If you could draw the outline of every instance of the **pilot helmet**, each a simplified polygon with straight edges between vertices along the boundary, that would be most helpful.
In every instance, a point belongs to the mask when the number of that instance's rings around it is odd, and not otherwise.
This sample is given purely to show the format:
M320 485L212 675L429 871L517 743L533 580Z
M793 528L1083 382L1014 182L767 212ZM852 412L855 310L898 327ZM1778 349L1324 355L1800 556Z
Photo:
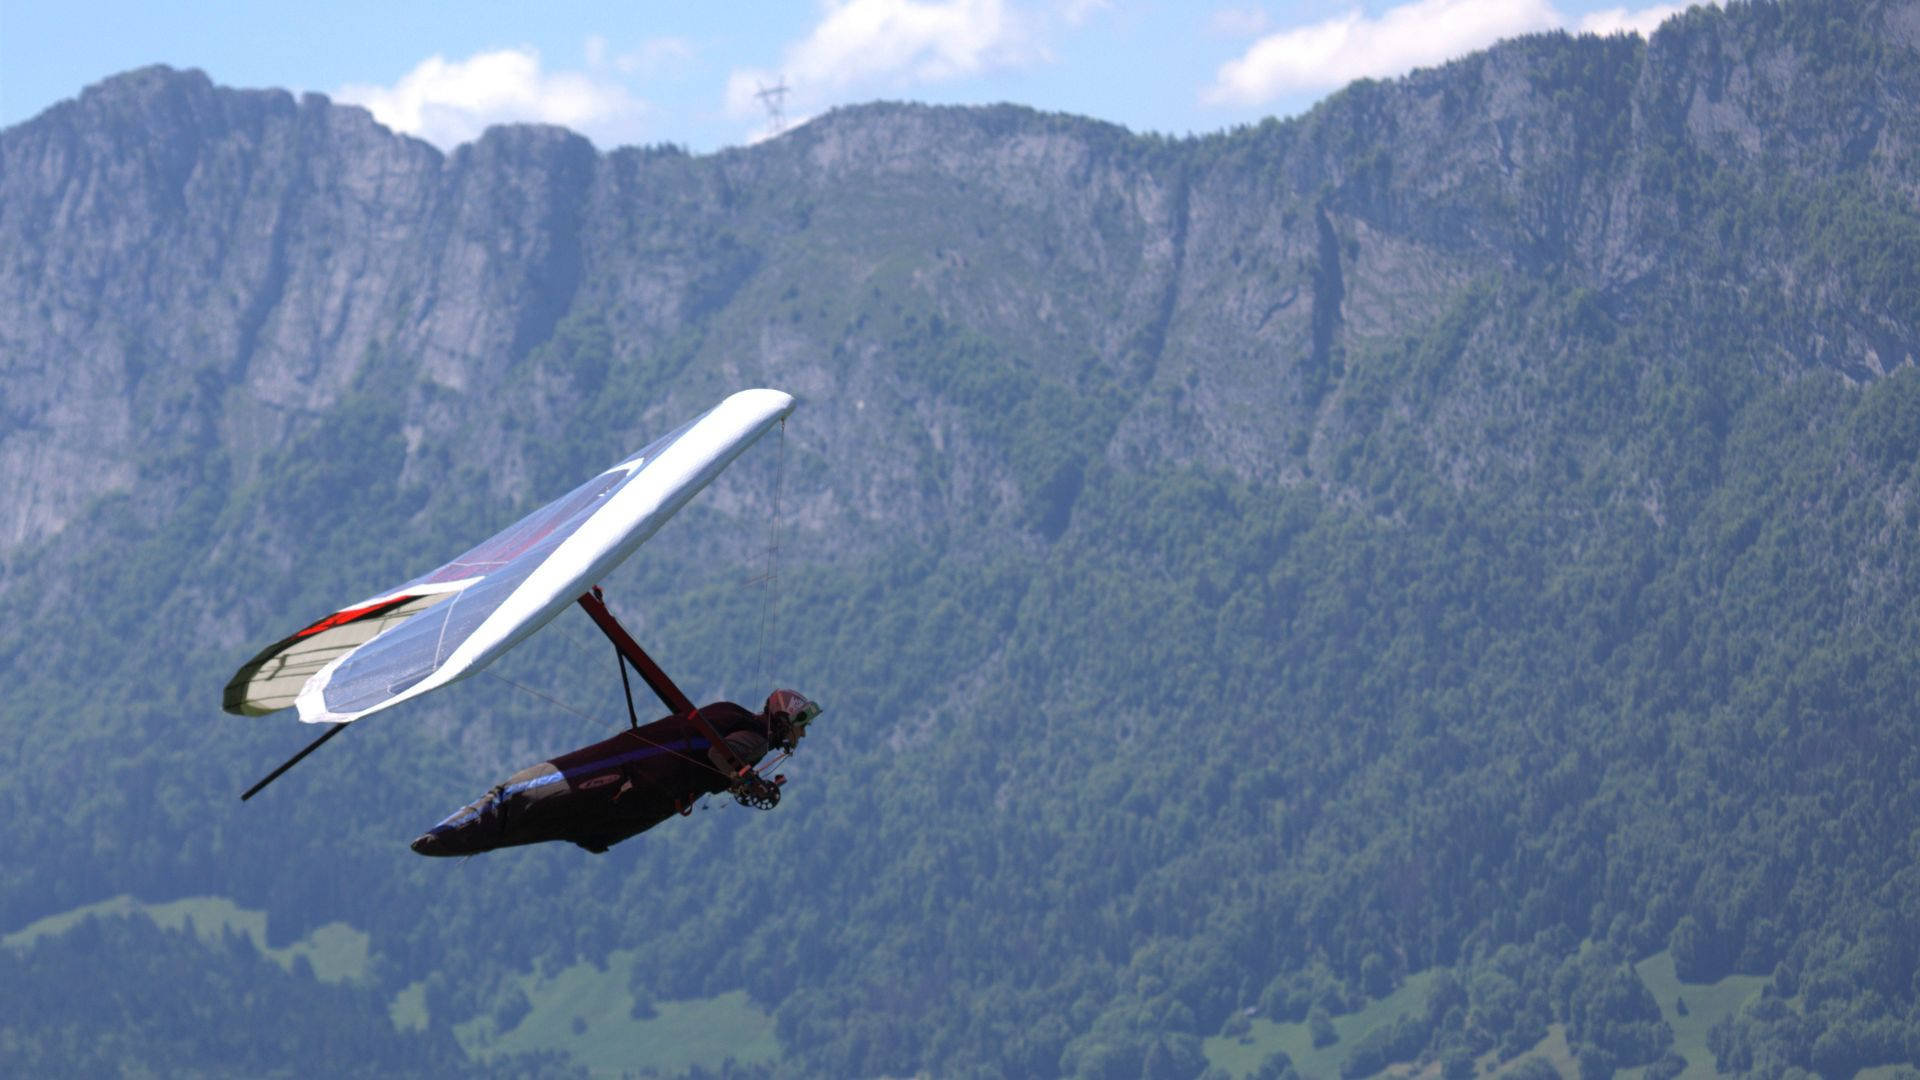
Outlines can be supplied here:
M762 713L767 719L773 742L791 750L804 735L808 726L821 710L820 706L796 691L779 688L769 695Z

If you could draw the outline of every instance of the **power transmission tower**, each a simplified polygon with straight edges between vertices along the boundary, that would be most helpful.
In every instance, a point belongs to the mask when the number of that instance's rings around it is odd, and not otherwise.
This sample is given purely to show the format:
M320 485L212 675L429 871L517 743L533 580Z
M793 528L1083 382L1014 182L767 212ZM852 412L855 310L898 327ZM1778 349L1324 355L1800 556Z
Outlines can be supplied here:
M773 86L758 84L756 98L762 102L769 115L769 137L777 136L785 130L786 124L784 101L789 89L783 77Z

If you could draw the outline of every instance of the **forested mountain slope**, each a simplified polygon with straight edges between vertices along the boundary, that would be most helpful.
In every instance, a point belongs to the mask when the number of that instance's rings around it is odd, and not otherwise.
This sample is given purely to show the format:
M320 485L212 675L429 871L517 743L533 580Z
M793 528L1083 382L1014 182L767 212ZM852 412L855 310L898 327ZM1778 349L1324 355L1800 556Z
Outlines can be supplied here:
M1633 961L1669 950L1683 982L1763 974L1768 990L1713 1033L1721 1070L1834 1075L1920 1057L1920 464L1920 4L1834 0L1694 10L1643 40L1532 36L1402 80L1354 85L1299 119L1182 141L1016 108L847 108L757 146L697 158L668 147L602 152L557 128L500 128L447 156L318 96L215 88L198 72L133 71L0 134L0 718L0 809L9 825L0 932L115 895L231 897L287 941L337 919L371 935L368 973L346 990L273 980L260 1024L363 1023L368 1000L419 999L427 1029L362 1038L396 1070L527 1013L521 973L619 956L643 1002L747 991L777 1025L780 1075L1196 1075L1203 1041L1247 1008L1279 1020L1347 1012L1434 968L1423 1010L1353 1049L1349 1073L1492 1051L1511 1060L1560 1030L1586 1073L1680 1059ZM615 605L693 694L754 700L779 680L829 705L778 811L695 814L595 859L577 851L504 851L453 866L412 856L407 839L514 768L602 736L623 718L607 657L584 620L556 624L500 670L598 722L484 676L357 727L248 806L233 795L301 742L291 721L219 714L219 686L263 642L432 565L743 385L778 385L803 399L782 444L763 443L607 584ZM190 944L119 928L0 953L0 1001L0 1044L50 1063L93 1030L161 1030L141 997L57 1025L39 986L125 940L133 970L193 967ZM235 957L207 948L191 985L232 986ZM778 605L751 585L778 542Z

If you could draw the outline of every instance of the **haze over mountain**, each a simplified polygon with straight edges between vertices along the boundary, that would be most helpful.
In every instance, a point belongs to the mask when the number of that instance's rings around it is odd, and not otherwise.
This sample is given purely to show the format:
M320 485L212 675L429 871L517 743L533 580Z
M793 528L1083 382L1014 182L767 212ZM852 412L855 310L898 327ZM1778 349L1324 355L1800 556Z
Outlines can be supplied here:
M1691 11L1650 38L1533 36L1391 83L1357 83L1300 119L1183 141L1022 109L879 104L838 111L758 146L698 158L667 147L599 152L560 128L502 127L447 156L318 96L219 88L194 71L130 71L0 136L0 674L0 804L10 825L0 934L0 1045L29 1066L86 1071L719 1069L726 1052L676 1057L662 1024L739 1028L733 1074L1119 1076L1541 1067L1840 1076L1920 1059L1920 592L1920 2L1808 1ZM775 682L799 686L829 706L777 811L697 813L595 858L573 850L497 852L454 867L410 854L407 839L511 770L608 734L624 715L604 645L569 615L499 670L593 720L485 675L355 728L250 805L233 795L302 741L293 722L219 714L220 685L257 648L327 611L428 568L744 385L776 385L802 398L782 442L763 443L606 583L615 606L695 696L755 701ZM128 894L155 920L35 923ZM777 543L778 600L751 585Z

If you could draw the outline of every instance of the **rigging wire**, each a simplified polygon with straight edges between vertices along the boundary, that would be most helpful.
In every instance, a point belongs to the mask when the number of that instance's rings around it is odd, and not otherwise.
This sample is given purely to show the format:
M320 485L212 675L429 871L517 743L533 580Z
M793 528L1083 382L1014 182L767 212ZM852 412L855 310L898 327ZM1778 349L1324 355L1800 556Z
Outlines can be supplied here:
M762 577L764 607L759 654L760 674L760 686L769 685L772 678L769 659L769 645L778 613L778 594L776 588L781 516L780 503L784 479L786 451L786 419L781 421L772 499L772 511L769 517L769 536L766 572Z
M545 628L565 639L583 657L592 661L597 668L601 662L601 656L597 647L591 647L568 629L563 620L556 618L547 624ZM489 669L488 673L509 684L538 695L576 715L584 717L598 723L602 722L599 716L565 704L495 673ZM628 710L632 711L631 697L629 693L628 700ZM623 664L623 682L625 672Z
M598 725L605 723L601 719L571 706L544 692L501 675L488 668L486 673L508 685L524 691ZM685 753L670 746L637 734L637 729L627 729L642 742L655 747L725 778L732 780L731 774L709 762Z
M633 702L627 662L624 654L617 645L615 648L616 660L620 673L626 707L630 722L630 728L636 729L640 726L637 717L637 713Z
M555 619L548 625L560 633L579 653L582 657L592 661L596 669L600 662L599 645L589 645L569 630L562 619ZM625 660L615 648L616 655L619 659L623 685L627 685ZM626 696L627 709L631 717L634 712L631 690L629 685Z
M605 724L603 718L575 707L547 693L517 681L488 668L484 673L507 685L523 691L597 726Z
M575 646L583 656L591 657L597 646L590 646L567 629L558 618L548 624Z

